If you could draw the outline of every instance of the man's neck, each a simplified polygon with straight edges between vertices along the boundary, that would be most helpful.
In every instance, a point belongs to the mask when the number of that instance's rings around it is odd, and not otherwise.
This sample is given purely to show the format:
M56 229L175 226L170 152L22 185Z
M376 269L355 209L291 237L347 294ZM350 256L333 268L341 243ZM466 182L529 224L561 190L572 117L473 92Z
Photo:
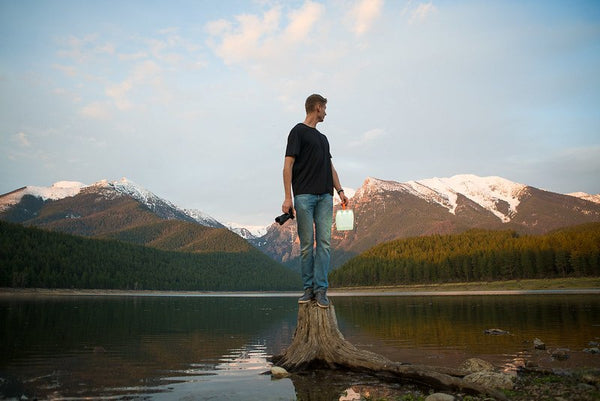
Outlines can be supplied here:
M310 114L306 116L304 123L306 125L313 128L316 128L316 125L319 123L318 118L317 116L313 114Z

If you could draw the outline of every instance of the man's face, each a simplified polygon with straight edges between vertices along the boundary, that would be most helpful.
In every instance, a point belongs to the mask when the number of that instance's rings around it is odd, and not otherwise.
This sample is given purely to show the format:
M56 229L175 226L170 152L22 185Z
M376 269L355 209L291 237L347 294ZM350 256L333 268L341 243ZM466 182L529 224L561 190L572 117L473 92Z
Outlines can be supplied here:
M326 104L318 104L317 106L318 116L318 120L319 122L323 122L326 115Z

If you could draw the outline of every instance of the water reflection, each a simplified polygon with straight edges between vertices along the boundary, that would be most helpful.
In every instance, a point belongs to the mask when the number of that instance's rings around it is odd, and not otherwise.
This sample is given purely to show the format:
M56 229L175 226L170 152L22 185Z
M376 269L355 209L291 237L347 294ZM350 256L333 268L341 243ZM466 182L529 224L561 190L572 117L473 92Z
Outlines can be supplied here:
M309 372L289 379L275 380L261 373L269 370L268 356L280 353L291 341L296 324L297 306L295 298L257 297L240 298L222 297L53 297L21 298L0 298L0 397L18 397L23 394L42 399L79 399L83 398L173 400L177 399L294 400L332 401L358 393L380 397L398 390L398 385L380 382L375 378L341 372ZM561 367L585 366L600 367L600 356L582 352L589 342L600 339L600 299L596 296L550 296L372 297L333 297L341 331L350 342L397 361L457 367L466 357L480 357L512 371L527 360L536 359L542 366ZM549 352L534 350L531 343L537 336L550 348L569 348L571 356L567 361L554 361ZM509 331L509 335L493 336L483 334L490 327Z
M533 338L541 338L549 348L569 348L573 357L564 362L561 367L600 366L600 358L583 352L587 344L600 336L600 298L594 295L520 295L522 296L398 297L359 298L345 297L335 298L338 319L348 340L372 348L394 360L406 362L457 366L461 361L470 357L482 357L497 365L519 364L514 360L525 359L534 359L542 365L548 365L554 362L548 352L533 350ZM485 335L485 329L499 328L509 333L505 335Z
M111 397L117 394L168 392L175 388L192 383L204 383L203 389L213 387L223 381L219 378L235 371L235 376L246 375L255 380L256 370L268 370L267 355L288 345L295 327L296 311L295 301L290 299L241 298L121 297L51 297L47 298L0 300L0 319L3 323L0 340L0 376L5 379L0 389L0 396L19 396L24 393L44 398L62 399L72 397Z

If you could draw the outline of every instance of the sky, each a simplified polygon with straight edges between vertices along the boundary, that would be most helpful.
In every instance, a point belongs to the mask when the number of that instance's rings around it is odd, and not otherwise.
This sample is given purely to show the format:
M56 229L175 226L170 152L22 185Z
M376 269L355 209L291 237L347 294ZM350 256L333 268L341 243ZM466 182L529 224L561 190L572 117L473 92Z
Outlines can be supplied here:
M287 136L294 125L304 120L304 100L314 92L328 98L326 120L316 127L329 138L334 165L344 187L357 189L369 177L402 182L461 174L496 176L555 192L600 192L600 1L414 1L354 0L290 1L250 0L214 1L0 0L0 194L28 185L47 186L63 179L91 184L102 179L118 180L124 177L183 208L198 209L220 220L247 225L269 225L280 212L283 199L282 169Z

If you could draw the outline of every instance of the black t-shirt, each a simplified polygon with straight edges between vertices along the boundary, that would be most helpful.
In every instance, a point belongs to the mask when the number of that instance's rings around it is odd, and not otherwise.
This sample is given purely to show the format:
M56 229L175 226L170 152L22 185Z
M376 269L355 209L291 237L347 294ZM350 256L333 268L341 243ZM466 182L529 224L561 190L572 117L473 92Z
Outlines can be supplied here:
M326 193L333 195L333 181L331 165L331 157L329 145L327 138L316 129L308 126L303 123L298 123L291 131L288 137L288 141L286 151L286 156L291 156L295 158L292 173L292 186L294 195L307 194L314 194L318 195Z

